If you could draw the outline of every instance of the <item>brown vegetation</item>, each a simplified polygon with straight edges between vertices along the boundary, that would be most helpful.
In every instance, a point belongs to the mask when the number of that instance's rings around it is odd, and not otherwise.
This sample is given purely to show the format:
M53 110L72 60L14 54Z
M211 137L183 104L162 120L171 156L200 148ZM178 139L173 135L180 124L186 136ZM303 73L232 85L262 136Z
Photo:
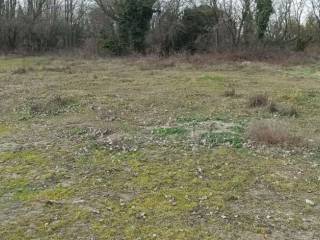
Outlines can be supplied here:
M297 145L301 143L302 139L299 137L291 133L286 125L280 122L278 122L274 120L260 120L252 123L249 127L247 132L248 136L249 139L255 143L261 144L274 145Z
M269 101L268 95L266 94L255 94L257 95L250 96L248 100L248 106L252 108L257 107L262 107L267 106L267 105Z
M228 97L235 97L236 96L236 92L235 88L229 88L225 90L223 96Z
M270 113L280 114L279 115L281 116L296 117L298 116L298 112L296 108L293 106L292 105L278 104L272 101L269 104L268 109Z

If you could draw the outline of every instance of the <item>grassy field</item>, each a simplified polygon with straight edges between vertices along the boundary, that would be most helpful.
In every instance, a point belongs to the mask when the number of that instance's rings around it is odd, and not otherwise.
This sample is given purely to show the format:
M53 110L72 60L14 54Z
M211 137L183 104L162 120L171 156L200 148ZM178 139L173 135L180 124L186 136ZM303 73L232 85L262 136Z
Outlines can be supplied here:
M240 62L199 65L177 60L126 59L85 60L78 58L37 57L19 58L2 58L0 65L0 239L8 240L29 239L85 239L91 240L106 239L182 239L211 239L278 239L320 239L320 64L285 66L262 63Z

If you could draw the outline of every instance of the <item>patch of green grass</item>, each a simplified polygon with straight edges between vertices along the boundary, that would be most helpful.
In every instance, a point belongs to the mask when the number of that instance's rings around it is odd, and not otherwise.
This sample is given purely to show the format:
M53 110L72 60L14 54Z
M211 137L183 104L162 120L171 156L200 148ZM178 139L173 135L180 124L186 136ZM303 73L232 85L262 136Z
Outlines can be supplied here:
M216 147L222 145L229 145L233 147L240 148L242 147L244 142L244 138L240 135L235 133L229 132L208 132L210 133L206 133L201 136L201 143L210 147Z
M12 167L12 164L17 165L22 165L29 164L34 165L47 163L45 158L38 152L32 151L23 151L21 152L10 152L0 153L0 158L2 163L6 163L11 165Z
M0 136L3 135L8 134L10 132L10 128L5 124L1 124L0 122Z
M13 199L24 200L30 196L37 193L42 188L40 182L45 180L48 173L49 163L47 159L41 154L37 152L31 151L23 151L21 152L14 152L16 153L8 152L0 153L0 159L1 163L0 170L0 179L3 178L7 180L1 184L0 190L1 194L7 194L11 195Z
M221 90L224 88L225 81L225 77L221 75L210 74L206 74L199 77L196 82L197 83L197 87L202 86L202 87L206 87L210 89L213 88Z
M236 134L240 135L245 133L245 125L247 124L246 121L242 121L244 122L240 122L236 125L231 128L232 132L234 132Z
M289 92L280 96L281 99L290 102L294 104L303 105L304 105L312 103L319 101L320 96L320 92L311 90L309 91L295 90L293 90Z
M39 57L35 57L17 58L13 58L15 57L8 59L4 58L0 58L0 69L3 70L1 69L8 71L14 70L18 68L29 68L34 66L35 64L44 60L44 58Z
M30 181L25 178L21 177L20 178L12 179L7 179L7 181L6 182L1 184L0 189L0 195L2 196L7 195L11 196L12 199L20 199L20 196L24 196L22 195L33 193L32 188L30 185Z
M226 79L222 76L216 75L204 75L200 77L199 80L207 81L222 82Z
M213 120L225 122L231 122L232 120L232 118L230 114L228 113L220 113L216 114L213 118Z
M165 137L174 135L179 136L181 136L187 133L187 130L185 128L179 127L169 127L167 128L157 128L152 131L153 134L161 137Z
M296 66L292 68L287 68L287 74L299 77L314 77L317 72L317 69L311 66Z
M127 159L129 165L135 175L131 180L130 185L126 184L127 189L136 189L137 193L133 200L127 203L122 206L108 201L107 205L113 210L109 214L110 221L120 227L107 232L101 223L94 223L94 229L97 234L111 238L121 237L133 239L140 237L142 239L148 239L153 236L162 237L165 239L215 239L215 235L212 232L200 231L198 223L194 222L198 215L193 218L193 214L203 214L203 221L210 221L216 218L214 212L226 210L229 203L241 195L240 191L250 185L255 175L250 171L245 171L237 167L238 163L219 168L214 168L212 164L223 164L227 157L236 157L235 153L231 152L227 148L223 151L220 149L209 154L207 159L202 155L193 157L190 155L181 159L176 159L173 153L169 156L176 160L170 161L166 160L166 155L163 154L154 156L154 160L150 159L150 152L145 156L132 156ZM204 177L197 176L197 165L203 168ZM225 173L219 178L215 177L219 171ZM103 220L106 225L110 224L107 220ZM191 226L186 225L186 221L190 222ZM118 224L126 221L129 224ZM180 229L180 231L174 231L174 229ZM228 197L223 196L228 193ZM184 233L192 234L190 236ZM201 213L197 213L200 209Z
M22 196L20 194L19 198L22 200L27 201L57 201L64 200L73 195L74 189L70 187L64 187L58 186L53 188L52 188L34 192L29 193Z
M209 120L212 118L208 117L199 115L195 115L193 116L183 116L179 117L176 119L177 123L195 123L204 122Z

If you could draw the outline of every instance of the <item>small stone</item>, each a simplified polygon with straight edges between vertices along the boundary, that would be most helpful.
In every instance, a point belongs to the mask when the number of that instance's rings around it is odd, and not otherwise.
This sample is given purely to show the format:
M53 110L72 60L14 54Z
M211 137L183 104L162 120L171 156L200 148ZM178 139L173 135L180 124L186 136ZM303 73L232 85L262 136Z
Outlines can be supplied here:
M125 205L125 201L122 199L120 199L120 206L124 206Z
M86 202L84 201L86 200L78 199L80 200L74 200L72 203L74 204L78 204Z
M311 200L307 199L305 200L306 204L313 206L316 204Z
M96 209L92 208L90 209L92 213L99 214L100 214L100 211Z

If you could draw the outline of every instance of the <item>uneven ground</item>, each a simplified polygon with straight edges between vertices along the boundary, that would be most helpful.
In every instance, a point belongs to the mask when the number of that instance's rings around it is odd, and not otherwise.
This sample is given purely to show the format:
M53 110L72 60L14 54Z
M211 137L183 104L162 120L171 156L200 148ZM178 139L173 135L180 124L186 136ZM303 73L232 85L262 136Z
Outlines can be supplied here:
M95 60L52 58L47 57L9 58L2 57L0 64L0 239L188 239L320 239L320 150L318 146L320 130L320 64L311 64L300 66L283 66L258 63L223 63L201 66L181 62L113 59ZM285 122L290 132L300 136L307 144L296 146L263 145L249 141L246 132L251 122L258 119L272 119L276 122ZM248 108L248 98L258 93L266 93L275 103L288 104L297 109L298 117L272 113L265 107ZM236 89L236 95L226 96L225 90Z

